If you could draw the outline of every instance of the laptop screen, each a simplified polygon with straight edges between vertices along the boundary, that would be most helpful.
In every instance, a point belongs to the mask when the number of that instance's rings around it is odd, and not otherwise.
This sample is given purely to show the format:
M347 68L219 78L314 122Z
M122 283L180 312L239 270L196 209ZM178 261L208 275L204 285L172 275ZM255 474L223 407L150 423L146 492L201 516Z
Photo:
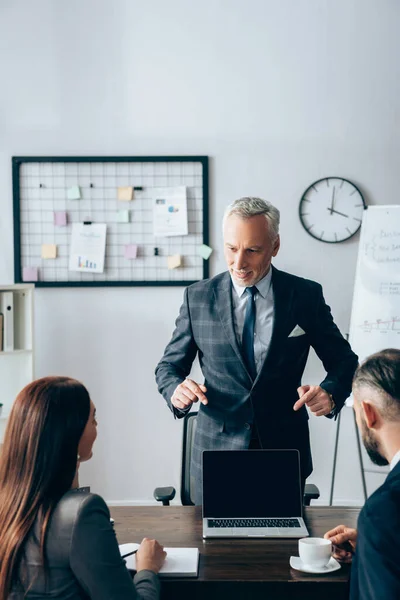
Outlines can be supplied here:
M300 475L299 454L298 450L221 450L221 451L203 451L203 517L212 518L257 518L280 517L302 517L302 503L300 485Z

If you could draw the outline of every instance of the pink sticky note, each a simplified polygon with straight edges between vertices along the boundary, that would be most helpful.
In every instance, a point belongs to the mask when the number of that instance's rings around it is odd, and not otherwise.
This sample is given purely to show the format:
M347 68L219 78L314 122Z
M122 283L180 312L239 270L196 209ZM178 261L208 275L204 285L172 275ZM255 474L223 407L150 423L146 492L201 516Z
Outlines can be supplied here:
M38 271L37 267L23 267L23 281L28 282L33 282L38 281Z
M124 254L125 258L130 259L136 259L137 257L137 245L133 244L128 244L130 245L125 245L125 252Z
M54 212L54 225L59 226L66 226L67 224L67 213L64 211L60 211L62 212Z

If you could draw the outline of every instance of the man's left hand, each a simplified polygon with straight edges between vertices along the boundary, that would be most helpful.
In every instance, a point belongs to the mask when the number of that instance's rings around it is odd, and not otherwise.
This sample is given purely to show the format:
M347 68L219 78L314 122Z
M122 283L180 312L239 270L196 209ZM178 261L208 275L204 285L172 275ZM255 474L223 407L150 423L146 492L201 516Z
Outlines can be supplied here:
M315 416L323 416L328 414L332 411L334 404L330 395L319 386L304 385L298 388L299 400L294 404L293 409L296 411L306 404Z

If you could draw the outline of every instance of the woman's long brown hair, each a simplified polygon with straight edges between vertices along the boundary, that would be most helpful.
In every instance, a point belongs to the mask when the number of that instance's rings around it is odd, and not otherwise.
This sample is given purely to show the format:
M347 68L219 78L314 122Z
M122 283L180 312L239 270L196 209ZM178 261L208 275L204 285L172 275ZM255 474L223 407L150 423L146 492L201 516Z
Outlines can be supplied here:
M45 377L29 384L17 396L9 417L0 459L0 600L6 600L14 587L21 584L19 570L25 543L37 519L40 518L41 527L40 544L43 563L45 568L45 543L47 529L52 512L60 499L71 487L76 469L79 442L89 417L90 409L90 399L86 388L78 381L65 377Z

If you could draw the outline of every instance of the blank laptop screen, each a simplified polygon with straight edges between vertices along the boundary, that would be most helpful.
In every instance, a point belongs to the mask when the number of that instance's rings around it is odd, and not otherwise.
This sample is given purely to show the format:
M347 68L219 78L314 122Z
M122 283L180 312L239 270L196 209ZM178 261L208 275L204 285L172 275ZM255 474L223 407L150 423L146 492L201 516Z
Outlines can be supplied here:
M280 517L302 517L302 502L300 488L300 478L299 455L298 450L257 450L203 451L203 517L218 518L257 518Z

